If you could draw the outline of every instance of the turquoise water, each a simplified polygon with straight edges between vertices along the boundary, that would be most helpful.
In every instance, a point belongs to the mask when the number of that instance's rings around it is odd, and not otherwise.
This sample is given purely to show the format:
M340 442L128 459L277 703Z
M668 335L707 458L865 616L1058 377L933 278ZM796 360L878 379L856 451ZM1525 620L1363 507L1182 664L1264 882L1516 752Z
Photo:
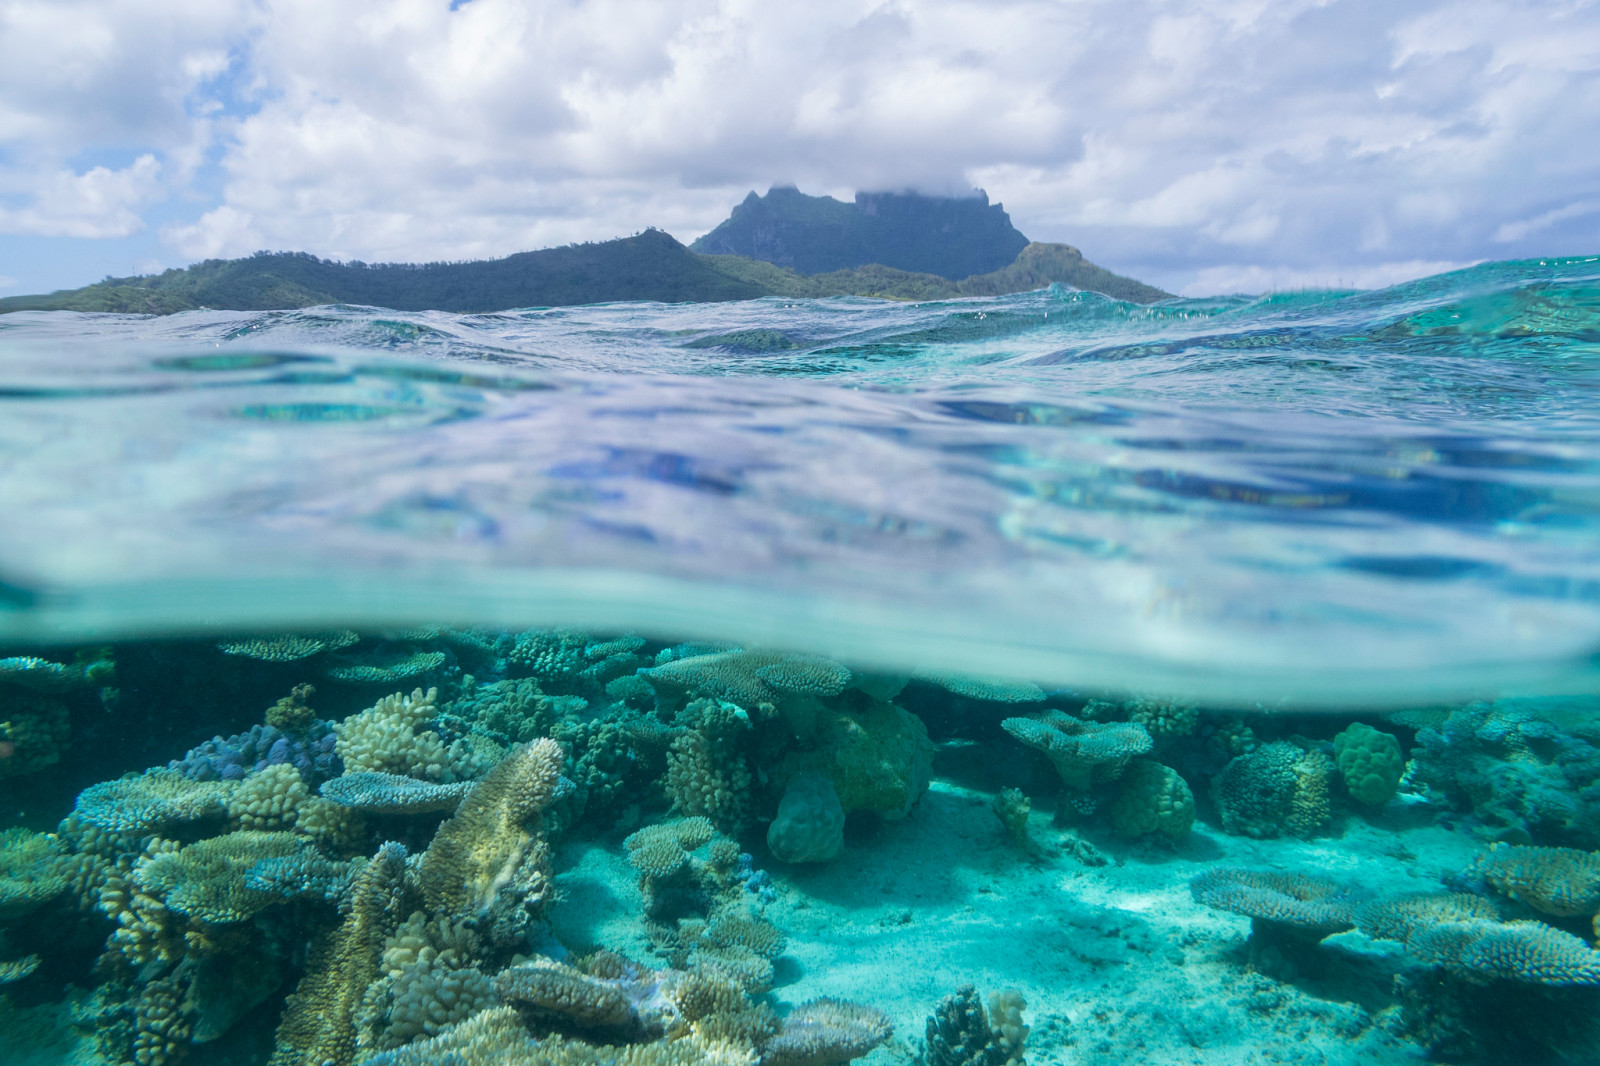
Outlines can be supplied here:
M287 312L185 314L164 318L28 313L0 318L5 371L0 423L0 572L12 590L0 635L78 638L178 629L440 621L576 625L772 643L899 668L933 663L1088 687L1142 687L1214 698L1340 703L1590 688L1600 641L1600 419L1600 262L1588 259L1492 264L1375 293L1306 293L1128 305L1064 290L932 305L843 300L702 305L620 305L468 316L336 307Z
M1003 1066L1008 1063L1583 1063L1600 1054L1600 312L1600 258L1495 263L1378 292L1313 292L1131 305L1065 289L926 305L857 300L601 306L464 315L343 307L139 317L26 312L0 316L0 1030L21 1063L681 1066Z

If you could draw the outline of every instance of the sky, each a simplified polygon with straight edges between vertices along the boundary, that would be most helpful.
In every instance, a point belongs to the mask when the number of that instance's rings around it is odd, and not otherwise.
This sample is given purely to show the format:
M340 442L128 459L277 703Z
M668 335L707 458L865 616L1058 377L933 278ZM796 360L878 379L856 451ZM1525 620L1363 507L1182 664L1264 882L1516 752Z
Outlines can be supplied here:
M714 227L747 192L785 183L847 199L859 190L986 191L1031 239L1072 243L1097 263L1186 295L1329 286L1375 287L1488 260L1600 253L1600 0L1020 0L806 0L0 0L0 296L45 291L267 249L373 262L479 258L660 228L686 242Z

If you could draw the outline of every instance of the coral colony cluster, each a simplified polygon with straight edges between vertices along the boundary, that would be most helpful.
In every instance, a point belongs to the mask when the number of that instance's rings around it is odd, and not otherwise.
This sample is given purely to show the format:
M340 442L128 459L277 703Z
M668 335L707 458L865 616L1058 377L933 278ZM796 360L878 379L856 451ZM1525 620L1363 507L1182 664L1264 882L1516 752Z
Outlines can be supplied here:
M1185 847L1200 817L1209 831L1248 841L1310 840L1410 809L1476 842L1476 857L1428 892L1391 893L1316 870L1212 865L1187 885L1198 905L1251 920L1234 965L1286 983L1341 965L1326 941L1356 932L1397 958L1389 990L1394 1031L1422 1052L1465 1059L1494 1046L1485 1005L1508 996L1556 1042L1592 1039L1595 1001L1569 995L1600 981L1600 723L1558 723L1509 702L1341 719L1208 709L1138 697L1115 702L990 678L865 673L817 656L550 631L503 634L428 627L375 636L336 632L150 648L84 649L69 662L26 656L0 660L0 783L99 770L52 833L17 827L0 831L0 979L17 1002L60 1001L94 1061L164 1066L250 1026L271 1031L270 1066L474 1066L478 1064L818 1066L860 1058L891 1039L890 1019L870 1003L823 997L785 1007L773 994L789 937L766 915L791 871L843 861L849 825L906 819L930 787L937 747L924 720L954 712L1037 774L992 794L993 832L1019 863L1060 862L1157 862ZM164 755L167 762L130 774L115 745L73 743L80 728L100 736L149 687L124 672L184 671L261 708L260 722ZM554 933L556 845L579 837L617 849L637 876L642 958L591 945L575 954ZM928 1008L926 1029L897 1043L925 1066L1005 1066L1028 1054L1022 995L964 985ZM146 722L184 720L177 707L152 710ZM1055 807L1054 823L1034 815L1035 801Z

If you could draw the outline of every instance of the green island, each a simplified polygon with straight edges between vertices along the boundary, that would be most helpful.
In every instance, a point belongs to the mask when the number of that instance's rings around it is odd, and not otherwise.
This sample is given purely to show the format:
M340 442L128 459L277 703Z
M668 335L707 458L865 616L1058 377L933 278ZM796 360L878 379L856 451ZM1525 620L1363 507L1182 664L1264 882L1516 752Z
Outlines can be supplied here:
M851 296L916 301L1003 295L1060 284L1130 302L1151 303L1171 294L1096 266L1070 245L1027 241L986 197L947 198L902 194L861 194L853 205L780 186L763 198L753 194L720 226L688 248L664 231L652 229L626 238L525 252L493 260L407 264L340 263L304 253L262 252L239 259L214 259L153 275L107 279L79 289L0 299L0 312L54 310L165 315L188 310L284 310L335 303L467 313L626 301L717 302L771 297L816 298ZM973 265L993 268L962 273Z

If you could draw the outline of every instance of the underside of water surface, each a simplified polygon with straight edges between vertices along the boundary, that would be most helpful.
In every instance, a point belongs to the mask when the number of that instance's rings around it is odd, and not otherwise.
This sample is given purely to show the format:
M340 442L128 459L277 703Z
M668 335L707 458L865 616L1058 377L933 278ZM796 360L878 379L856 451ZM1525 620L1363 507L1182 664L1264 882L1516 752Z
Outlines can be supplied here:
M1580 1063L1600 1059L1600 313L1600 263L1590 259L1492 264L1383 291L1127 304L1063 290L928 305L855 300L587 307L469 316L344 307L139 317L30 312L0 316L0 1022L9 1064L827 1066L1296 1062Z

